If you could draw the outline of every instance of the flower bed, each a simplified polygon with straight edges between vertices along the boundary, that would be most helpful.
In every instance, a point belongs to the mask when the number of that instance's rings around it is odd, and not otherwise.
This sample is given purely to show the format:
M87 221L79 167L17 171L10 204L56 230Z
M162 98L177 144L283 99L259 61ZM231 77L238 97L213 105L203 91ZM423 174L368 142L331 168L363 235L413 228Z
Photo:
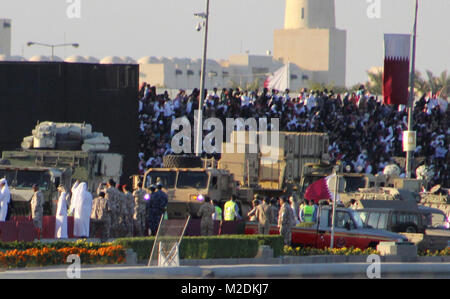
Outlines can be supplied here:
M434 251L427 250L425 251L419 251L418 254L420 256L450 256L450 248L446 248L446 249L439 251L440 250Z
M67 257L72 254L79 255L82 264L119 264L125 262L126 253L123 247L119 245L119 246L102 247L97 249L91 249L75 247L58 248L60 249L44 247L40 249L34 248L23 250L19 250L17 249L0 252L0 267L9 268L7 269L22 267L40 267L67 264Z
M359 256L363 255L380 254L374 249L370 248L363 250L359 248L352 248L354 247L348 248L345 247L341 248L337 248L329 249L331 248L320 249L308 247L303 247L305 248L299 247L293 248L286 245L283 249L283 255L288 256L301 256L332 255Z
M57 241L49 243L44 243L39 241L35 242L13 241L15 242L0 242L0 250L13 250L15 249L20 250L35 249L52 248L56 249L67 248L72 248L97 249L104 247L112 246L112 243L98 243L88 242L83 239L82 240L78 240L74 242L62 241Z

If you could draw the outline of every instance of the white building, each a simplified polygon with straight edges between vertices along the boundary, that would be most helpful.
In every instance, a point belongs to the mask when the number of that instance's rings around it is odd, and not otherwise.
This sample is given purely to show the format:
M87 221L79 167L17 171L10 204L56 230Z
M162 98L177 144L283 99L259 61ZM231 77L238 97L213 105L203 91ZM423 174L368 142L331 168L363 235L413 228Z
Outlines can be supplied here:
M9 19L0 19L0 55L10 56L11 54L11 20Z
M238 54L230 56L229 60L223 60L219 61L208 59L206 65L205 88L210 89L215 88L229 88L233 86L239 86L244 88L254 83L258 83L261 88L265 79L271 74L283 66L282 61L274 60L272 56L263 55ZM169 89L178 89L191 90L200 86L201 64L201 59L176 58L154 57L144 57L138 60L140 67L140 84L146 82L157 87ZM290 72L291 78L290 85L292 90L297 90L306 86L308 82L312 77L312 72L306 71L291 63Z

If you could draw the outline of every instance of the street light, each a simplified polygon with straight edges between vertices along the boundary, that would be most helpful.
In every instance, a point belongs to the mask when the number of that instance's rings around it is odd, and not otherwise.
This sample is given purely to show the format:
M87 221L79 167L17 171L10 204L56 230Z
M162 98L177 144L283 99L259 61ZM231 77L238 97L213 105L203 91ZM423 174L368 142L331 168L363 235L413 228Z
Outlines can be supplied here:
M78 49L79 45L78 43L73 43L55 44L48 44L36 42L28 42L27 45L29 47L33 45L37 45L46 47L50 47L52 50L52 54L51 59L53 62L54 58L54 48L56 47L60 47L71 46Z
M205 84L205 71L206 67L207 47L208 30L209 10L209 0L206 0L206 13L196 13L193 15L202 19L203 19L204 29L204 39L203 50L202 63L201 74L200 91L200 95L197 120L196 147L195 151L197 156L201 156L202 150L202 116L203 100L205 96L204 94ZM199 23L196 28L197 31L200 31L202 28L201 23Z
M413 130L414 122L413 118L414 100L414 92L415 70L416 47L417 31L417 19L418 15L419 1L417 0L415 2L415 14L413 32L413 43L411 68L410 79L410 90L409 95L410 97L408 103L408 132L411 132ZM411 178L412 172L412 167L414 156L412 151L408 148L406 155L406 166L405 164L406 172L406 178Z

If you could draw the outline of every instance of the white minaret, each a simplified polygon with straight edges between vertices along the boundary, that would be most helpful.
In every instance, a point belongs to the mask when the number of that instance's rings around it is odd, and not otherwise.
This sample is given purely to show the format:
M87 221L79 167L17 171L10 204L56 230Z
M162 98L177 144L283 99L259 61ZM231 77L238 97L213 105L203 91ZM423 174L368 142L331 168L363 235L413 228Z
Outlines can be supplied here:
M334 0L286 0L285 17L285 29L316 28L335 28L335 4Z
M9 56L11 55L11 20L9 19L0 19L0 55L4 55Z

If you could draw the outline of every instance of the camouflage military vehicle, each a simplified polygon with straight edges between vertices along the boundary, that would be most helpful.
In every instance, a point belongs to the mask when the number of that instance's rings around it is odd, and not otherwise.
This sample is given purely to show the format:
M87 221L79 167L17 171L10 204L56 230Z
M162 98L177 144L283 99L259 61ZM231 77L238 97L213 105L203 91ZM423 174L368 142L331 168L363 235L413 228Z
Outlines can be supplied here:
M229 171L212 167L214 165L207 165L201 158L190 156L186 157L182 156L168 155L163 160L164 168L152 168L147 170L142 179L138 176L134 176L134 186L140 180L142 180L144 189L150 194L150 186L159 183L163 184L163 190L168 194L169 200L167 210L169 219L183 219L189 214L196 217L199 208L206 196L218 201L223 205L233 195L237 196L241 214L244 215L249 211L253 195L250 189L239 189L236 184L234 177Z
M267 146L270 150L263 154L260 150L253 152L249 150L249 132L245 133L243 143L233 136L237 132L233 132L231 146L234 150L227 150L228 142L223 143L223 148L220 161L208 160L202 160L198 157L170 155L164 157L164 168L156 168L147 170L142 179L134 175L134 186L141 179L148 193L149 187L160 180L169 196L168 213L169 218L183 218L189 213L195 216L203 196L208 196L212 199L218 200L223 204L233 195L237 196L241 215L245 216L251 208L251 202L256 194L274 196L299 191L302 165L309 162L319 162L328 159L328 135L320 133L300 133L280 132L277 137L279 138L276 150L271 151L275 146L269 141ZM238 149L241 145L243 149L240 153ZM273 155L267 154L267 152L277 153Z
M302 173L304 165L311 164L324 163L329 160L328 150L329 141L327 133L319 133L278 132L275 142L270 141L271 135L266 132L260 132L256 133L259 151L251 153L249 145L256 142L250 139L250 132L244 133L243 138L239 139L237 135L242 132L233 132L228 143L224 143L221 158L218 164L218 168L229 170L235 177L241 187L252 189L254 193L272 196L278 196L284 194L298 193L301 189ZM261 134L267 134L267 146L261 144ZM233 153L226 149L229 142L234 148ZM238 152L240 146L246 151Z
M45 194L44 215L54 215L56 211L56 204L58 193L56 189L58 185L63 184L69 191L75 180L87 182L89 191L95 193L99 183L104 182L111 178L118 182L122 173L122 155L108 152L109 146L109 139L100 133L93 132L90 125L74 123L60 123L44 122L37 125L32 136L24 138L22 145L22 150L12 151L3 151L0 169L0 176L7 179L12 198L12 215L29 215L30 201L33 194L31 188L33 184L38 184L40 189Z
M402 178L397 175L386 172L380 175L374 175L362 173L355 173L339 172L339 176L345 180L345 188L339 195L342 201L346 202L353 197L352 193L357 192L362 189L369 190L376 190L371 188L392 188L402 190L406 190L413 193L419 193L423 184L423 180L419 179L412 179ZM309 163L304 166L301 184L302 187L301 194L305 192L307 187L313 182L321 178L323 178L331 174L334 166L327 163Z
M431 188L429 192L425 192L421 193L420 203L425 206L438 209L442 211L450 218L450 190L442 188L440 185L437 185Z

